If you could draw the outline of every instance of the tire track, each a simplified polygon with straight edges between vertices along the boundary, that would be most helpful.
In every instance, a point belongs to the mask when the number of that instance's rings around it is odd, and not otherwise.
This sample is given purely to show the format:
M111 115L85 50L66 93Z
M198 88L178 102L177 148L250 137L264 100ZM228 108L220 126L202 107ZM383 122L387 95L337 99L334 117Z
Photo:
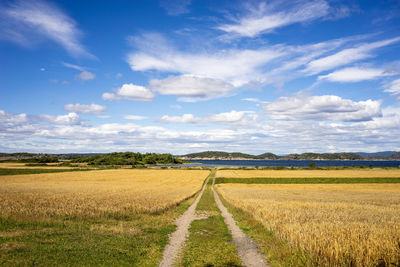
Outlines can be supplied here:
M221 214L224 218L226 224L231 232L233 241L236 246L238 250L238 254L241 259L244 266L249 267L265 267L270 266L266 261L264 256L259 250L259 249L253 240L245 235L243 231L238 227L235 221L232 216L223 204L220 199L214 188L215 177L213 177L212 189L217 206L221 210Z
M171 234L169 238L169 242L165 248L163 252L163 257L159 265L161 267L168 267L173 266L183 246L185 241L189 235L189 227L192 221L196 219L195 211L199 201L201 198L208 182L215 172L214 169L207 178L199 194L196 199L193 203L176 221L177 228L176 231Z

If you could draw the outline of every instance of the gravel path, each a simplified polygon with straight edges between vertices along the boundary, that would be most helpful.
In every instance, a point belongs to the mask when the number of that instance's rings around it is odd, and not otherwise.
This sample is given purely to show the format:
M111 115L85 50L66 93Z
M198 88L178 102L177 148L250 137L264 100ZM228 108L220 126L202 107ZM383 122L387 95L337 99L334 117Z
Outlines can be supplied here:
M215 177L213 180L212 189L214 196L217 205L221 211L223 217L232 235L233 242L237 247L239 256L241 259L244 266L249 267L263 267L270 266L265 260L265 256L262 255L257 246L252 239L246 236L241 229L237 226L235 221L224 205L222 203L218 195L214 189L214 185Z
M185 241L189 235L189 227L192 221L198 218L195 212L198 203L202 196L206 186L210 178L211 174L210 174L204 184L197 198L184 214L183 214L176 220L177 230L171 234L169 238L169 242L165 248L163 253L163 257L161 262L160 262L159 266L166 267L173 266L179 253L182 248Z

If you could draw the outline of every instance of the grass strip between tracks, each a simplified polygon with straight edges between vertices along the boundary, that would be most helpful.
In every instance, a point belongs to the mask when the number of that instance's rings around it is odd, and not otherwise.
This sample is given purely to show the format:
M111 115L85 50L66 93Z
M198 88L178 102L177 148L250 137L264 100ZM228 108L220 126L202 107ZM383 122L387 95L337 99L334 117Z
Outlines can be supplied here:
M189 229L190 235L182 252L181 258L178 263L178 266L241 266L241 261L236 252L236 247L232 242L232 237L216 204L211 189L212 178L211 176L209 182L197 207L196 212L199 219L193 221Z

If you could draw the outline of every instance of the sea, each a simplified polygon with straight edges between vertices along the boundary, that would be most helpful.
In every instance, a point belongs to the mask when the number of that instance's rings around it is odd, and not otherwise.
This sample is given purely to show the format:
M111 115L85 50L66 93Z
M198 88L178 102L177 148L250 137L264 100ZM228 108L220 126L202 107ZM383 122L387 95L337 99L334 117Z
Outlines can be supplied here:
M310 163L314 163L316 167L323 167L336 166L340 167L347 166L352 167L350 166L358 167L362 166L373 167L400 167L400 161L384 160L189 160L190 163L181 165L179 166L186 167L257 167L281 167L279 166L288 167L309 167Z

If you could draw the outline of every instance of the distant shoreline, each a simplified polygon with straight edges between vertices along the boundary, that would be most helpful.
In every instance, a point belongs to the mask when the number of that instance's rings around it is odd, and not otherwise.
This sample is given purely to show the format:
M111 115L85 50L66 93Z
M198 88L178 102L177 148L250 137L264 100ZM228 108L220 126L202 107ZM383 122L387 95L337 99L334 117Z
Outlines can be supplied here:
M258 159L238 158L190 158L178 157L181 159L186 161L197 160L202 160L217 161L221 160L222 161L231 161L238 160L243 161L241 160L252 161L400 161L400 159L378 159L374 158L368 159L370 158L360 159L285 159L281 158L277 159Z

